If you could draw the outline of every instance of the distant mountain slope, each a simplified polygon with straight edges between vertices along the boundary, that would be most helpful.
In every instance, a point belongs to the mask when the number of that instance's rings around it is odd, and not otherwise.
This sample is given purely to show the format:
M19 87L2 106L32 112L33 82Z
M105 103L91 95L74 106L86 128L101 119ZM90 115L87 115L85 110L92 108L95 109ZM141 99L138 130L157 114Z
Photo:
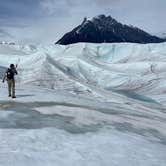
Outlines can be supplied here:
M100 43L106 43L121 42L142 43L156 43L165 42L166 40L166 39L162 39L158 37L150 35L150 34L136 27L125 25L120 23L110 16L100 15L97 17L95 17L91 20L87 20L87 18L85 18L81 25L80 25L75 28L70 32L64 35L61 39L56 42L56 44L60 44L64 45L81 42Z

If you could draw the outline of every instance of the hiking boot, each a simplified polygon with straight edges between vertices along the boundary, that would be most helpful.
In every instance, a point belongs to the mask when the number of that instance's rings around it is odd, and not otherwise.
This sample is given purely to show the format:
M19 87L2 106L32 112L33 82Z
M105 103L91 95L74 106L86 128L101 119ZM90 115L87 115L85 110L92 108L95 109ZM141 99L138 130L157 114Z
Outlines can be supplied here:
M12 98L16 98L16 96L12 96Z
M8 97L11 97L11 95L8 95Z

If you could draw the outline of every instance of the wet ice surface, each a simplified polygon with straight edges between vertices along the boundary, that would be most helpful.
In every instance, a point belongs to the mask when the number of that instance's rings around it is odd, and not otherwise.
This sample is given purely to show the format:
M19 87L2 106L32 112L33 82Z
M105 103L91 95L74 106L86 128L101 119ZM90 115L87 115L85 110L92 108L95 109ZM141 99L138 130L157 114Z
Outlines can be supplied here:
M0 96L2 100L0 102L0 166L6 166L17 165L26 166L33 165L37 166L46 165L51 166L68 165L72 166L75 165L82 166L86 165L93 166L119 166L123 165L132 166L165 166L166 160L166 120L165 109L156 102L149 99L143 102L144 97L140 99L136 95L135 99L125 97L130 94L120 96L117 94L114 98L123 98L123 103L120 99L115 102L103 102L102 100L88 99L69 94L65 92L49 92L43 89L33 87L21 88L17 88L17 99L13 100L7 97L5 86L3 86ZM41 97L42 93L45 95Z

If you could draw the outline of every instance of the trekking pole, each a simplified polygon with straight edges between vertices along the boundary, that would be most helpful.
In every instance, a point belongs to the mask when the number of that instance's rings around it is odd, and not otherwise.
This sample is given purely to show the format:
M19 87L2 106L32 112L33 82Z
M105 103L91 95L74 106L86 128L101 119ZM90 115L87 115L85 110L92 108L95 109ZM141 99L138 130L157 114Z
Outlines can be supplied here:
M19 57L17 64L16 63L15 68L17 68L20 61L20 59Z

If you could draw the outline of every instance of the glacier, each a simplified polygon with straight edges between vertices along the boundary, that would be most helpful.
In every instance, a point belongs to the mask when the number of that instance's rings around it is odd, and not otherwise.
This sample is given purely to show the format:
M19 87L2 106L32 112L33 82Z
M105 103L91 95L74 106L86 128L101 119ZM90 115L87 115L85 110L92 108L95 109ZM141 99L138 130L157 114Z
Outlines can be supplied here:
M166 43L154 44L143 44L123 43L101 44L79 43L67 46L57 45L0 45L0 78L2 78L5 71L10 63L18 64L18 76L16 76L16 92L17 98L13 100L7 97L7 85L0 82L0 166L21 165L21 166L34 165L38 166L45 165L54 166L64 165L115 166L125 165L130 166L138 165L143 166L165 166L166 160L166 71Z

